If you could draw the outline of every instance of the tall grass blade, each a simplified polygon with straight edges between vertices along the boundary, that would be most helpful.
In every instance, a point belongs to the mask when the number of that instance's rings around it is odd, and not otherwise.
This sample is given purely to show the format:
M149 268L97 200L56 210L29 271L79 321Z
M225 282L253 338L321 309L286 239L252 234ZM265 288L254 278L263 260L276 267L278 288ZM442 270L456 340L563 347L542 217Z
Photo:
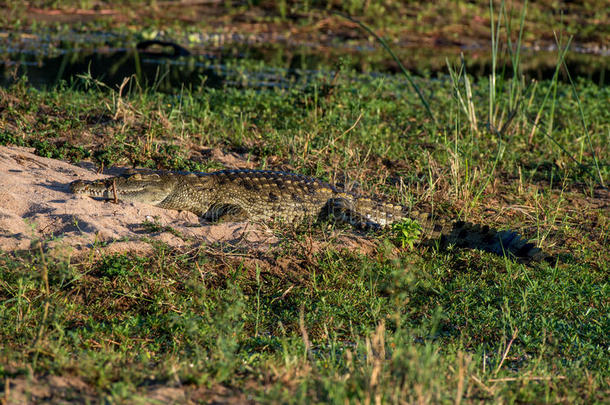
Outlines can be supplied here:
M435 127L438 127L437 122L428 102L419 88L413 81L411 76L400 60L392 50L384 39L378 35L364 23L348 15L336 11L333 13L357 24L375 38L393 58L396 63L397 63L408 82L416 92L420 100L424 106Z
M572 79L567 66L564 59L562 62L563 64L564 70L570 83L571 89L574 97L577 103L582 124L583 128L587 141L592 156L599 180L600 186L605 187L604 179L603 179L596 154L592 144L588 127L584 114L584 111L575 85Z
M474 132L478 132L478 121L476 117L476 111L473 100L472 93L472 86L469 78L466 72L466 65L462 53L460 68L459 72L456 72L451 65L447 58L446 62L450 76L453 89L456 97L464 113L467 117L470 125L470 129ZM464 83L464 97L462 94L459 84L463 76Z

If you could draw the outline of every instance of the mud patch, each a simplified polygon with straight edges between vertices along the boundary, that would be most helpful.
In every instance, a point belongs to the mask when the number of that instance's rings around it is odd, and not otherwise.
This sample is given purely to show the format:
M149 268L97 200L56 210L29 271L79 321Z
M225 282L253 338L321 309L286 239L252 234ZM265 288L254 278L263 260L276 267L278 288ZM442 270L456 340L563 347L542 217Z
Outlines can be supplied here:
M66 404L75 403L88 403L97 402L96 397L95 390L78 377L72 376L45 376L47 377L33 378L20 377L5 380L3 397L6 404L50 403L62 403Z
M10 378L5 380L3 385L0 389L0 403L13 404L49 403L68 404L97 403L106 402L102 400L104 394L97 393L95 388L76 376L55 376L51 375L31 378L23 377ZM147 386L139 386L130 403L169 404L189 404L204 403L227 404L251 404L255 402L250 399L241 391L228 388L222 385L216 384L209 388L205 387L196 387L188 385L172 386L172 383Z

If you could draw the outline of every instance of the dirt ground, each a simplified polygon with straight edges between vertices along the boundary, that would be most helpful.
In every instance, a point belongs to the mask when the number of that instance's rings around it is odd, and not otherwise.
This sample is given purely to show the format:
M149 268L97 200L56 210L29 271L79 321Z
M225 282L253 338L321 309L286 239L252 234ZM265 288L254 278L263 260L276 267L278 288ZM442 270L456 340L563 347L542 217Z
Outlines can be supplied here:
M76 376L54 376L50 375L36 378L19 377L5 380L4 395L0 400L0 404L12 405L34 403L57 403L61 404L84 403L97 403L100 399L94 388ZM159 404L192 404L203 403L226 404L251 404L255 402L248 398L242 393L217 384L211 387L201 387L185 386L178 383L160 384L151 383L135 397L136 403Z

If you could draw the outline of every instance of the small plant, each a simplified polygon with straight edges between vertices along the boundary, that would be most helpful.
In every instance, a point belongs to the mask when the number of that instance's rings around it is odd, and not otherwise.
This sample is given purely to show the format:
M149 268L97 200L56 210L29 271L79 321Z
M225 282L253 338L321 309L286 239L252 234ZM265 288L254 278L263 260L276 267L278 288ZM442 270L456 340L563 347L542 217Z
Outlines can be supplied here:
M171 226L163 225L159 222L159 218L155 217L152 221L150 220L145 220L142 224L143 229L150 233L158 233L167 232L175 236L184 240L187 240L183 234Z
M395 234L394 240L400 243L402 248L409 247L409 249L413 249L415 243L419 241L422 232L422 228L420 224L415 220L409 218L405 218L405 219L397 223L393 224L392 230Z
M118 277L126 277L133 273L134 268L140 263L137 262L142 262L144 258L136 258L120 254L105 256L102 260L99 266L99 273L102 275L111 279Z

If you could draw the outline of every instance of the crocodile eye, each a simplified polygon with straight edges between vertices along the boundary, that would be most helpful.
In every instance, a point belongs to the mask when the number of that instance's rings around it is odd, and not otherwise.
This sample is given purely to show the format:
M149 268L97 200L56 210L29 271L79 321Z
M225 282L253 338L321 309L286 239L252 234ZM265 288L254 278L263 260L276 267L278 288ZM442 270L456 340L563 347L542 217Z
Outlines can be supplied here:
M142 180L142 175L140 173L136 173L138 174L135 174L131 176L130 175L130 179L137 180Z

